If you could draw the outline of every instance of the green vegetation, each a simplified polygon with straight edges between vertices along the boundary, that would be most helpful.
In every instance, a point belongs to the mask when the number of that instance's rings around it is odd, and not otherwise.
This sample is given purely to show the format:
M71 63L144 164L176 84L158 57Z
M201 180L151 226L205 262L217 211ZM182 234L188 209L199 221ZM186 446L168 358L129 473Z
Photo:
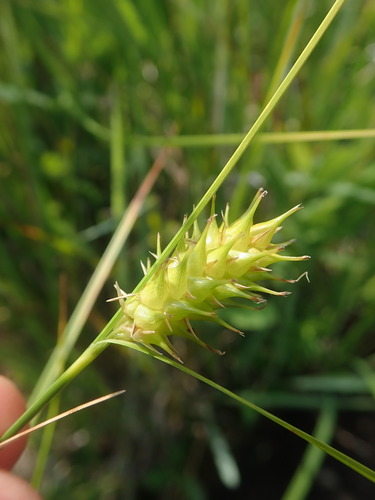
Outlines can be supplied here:
M146 261L159 230L164 248L180 227L184 214L197 204L262 110L331 7L332 1L234 2L95 0L38 1L2 0L0 7L0 190L1 194L0 287L1 370L16 379L25 392L31 393L50 356L125 210L156 159L164 169L144 202L132 232L98 296L86 299L73 329L78 335L83 315L89 316L69 363L97 336L118 307L105 301L114 295L114 281L129 293L143 276L139 260ZM180 338L173 343L186 366L269 410L374 469L375 459L374 393L374 327L375 279L373 215L375 200L374 122L375 50L373 39L375 4L366 0L346 3L260 132L217 193L216 206L219 212L230 199L233 218L243 212L260 186L270 193L259 208L255 222L271 218L302 202L305 208L285 223L280 241L298 238L288 253L312 255L311 261L302 264L282 263L275 266L276 274L297 279L302 265L311 281L281 287L294 293L288 298L271 297L262 311L227 310L221 317L246 333L245 340L217 325L196 324L200 338L227 354L220 357ZM136 352L110 347L61 395L61 409L69 408L105 393L126 387L126 395L58 423L42 488L47 499L208 499L220 495L229 498L295 499L312 498L370 498L373 484L322 454L305 448L305 443L177 370ZM32 439L31 450L36 454L41 434ZM327 131L356 131L340 137ZM299 134L318 130L314 136Z

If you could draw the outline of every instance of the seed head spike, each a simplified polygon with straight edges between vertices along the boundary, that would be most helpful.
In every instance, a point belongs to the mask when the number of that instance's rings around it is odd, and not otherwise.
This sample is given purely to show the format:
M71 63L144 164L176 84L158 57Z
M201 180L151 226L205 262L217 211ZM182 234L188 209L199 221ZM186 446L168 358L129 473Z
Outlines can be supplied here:
M281 229L281 224L291 215L302 208L300 204L283 214L266 222L254 224L253 219L257 208L267 192L260 188L245 213L234 222L229 222L229 203L222 215L223 222L218 227L215 212L215 199L212 200L210 216L202 232L197 221L194 222L190 237L188 233L180 241L172 255L146 283L140 292L133 294L127 294L116 284L117 297L111 300L119 300L122 316L111 334L115 337L142 344L152 351L160 354L157 347L182 362L169 340L172 335L188 338L217 354L223 354L199 339L191 325L190 320L211 321L242 335L239 330L225 322L216 312L225 307L232 307L236 305L249 309L265 307L266 301L263 295L287 296L290 292L275 291L259 283L265 280L295 283L308 273L304 273L296 280L285 280L274 275L270 270L273 263L287 261L302 261L308 259L307 255L296 257L281 254L286 246L294 240L281 244L272 243L273 236ZM155 259L161 255L160 234L157 239ZM149 257L146 266L141 263L143 273L147 274L151 266ZM253 306L247 306L242 299L246 299L252 302Z
M161 239L159 231L157 234L157 244L156 251L157 259L161 254L162 253L161 246Z

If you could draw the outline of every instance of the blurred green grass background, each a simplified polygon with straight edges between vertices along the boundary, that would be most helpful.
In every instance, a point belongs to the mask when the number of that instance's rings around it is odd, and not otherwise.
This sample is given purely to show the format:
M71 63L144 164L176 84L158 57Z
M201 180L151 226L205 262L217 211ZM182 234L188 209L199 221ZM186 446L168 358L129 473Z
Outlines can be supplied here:
M221 1L73 0L58 1L2 0L0 7L0 301L0 370L15 379L27 394L31 390L55 345L60 323L72 311L124 211L164 144L171 142L165 166L100 297L79 342L78 353L94 338L116 309L104 301L113 295L113 281L129 292L141 277L140 259L145 260L160 230L164 244L173 236L186 212L198 201L234 150L232 135L246 133L277 83L299 54L331 6L332 1ZM286 222L279 241L296 238L288 253L312 255L310 262L279 266L279 275L293 279L307 269L311 281L285 286L294 294L287 298L271 298L266 309L254 312L227 311L231 321L247 333L245 340L209 324L196 327L211 345L227 352L219 358L183 341L176 347L187 365L225 386L245 394L311 433L325 402L331 406L336 423L326 439L372 468L375 464L374 384L375 306L374 218L375 214L375 150L374 139L320 140L271 143L255 141L219 192L216 203L218 212L230 201L233 217L245 208L261 185L270 192L258 211L258 220L271 218L301 202L305 208ZM304 444L179 373L138 355L109 349L64 392L62 403L67 408L105 392L126 387L125 397L66 420L58 426L43 488L48 499L209 499L214 497L281 499L300 462ZM365 1L347 2L268 122L264 132L297 132L375 128L375 4ZM301 476L308 492L287 498L369 498L370 484L326 458L322 467ZM38 439L31 446L31 463Z

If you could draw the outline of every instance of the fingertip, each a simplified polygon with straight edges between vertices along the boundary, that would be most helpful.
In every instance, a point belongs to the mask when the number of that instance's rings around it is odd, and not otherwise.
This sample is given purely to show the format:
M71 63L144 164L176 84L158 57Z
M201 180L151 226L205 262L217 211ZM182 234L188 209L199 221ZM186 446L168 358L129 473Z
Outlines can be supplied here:
M41 496L30 486L27 482L20 478L15 476L9 472L0 470L0 500L42 500Z
M0 436L9 428L26 409L25 399L15 384L10 380L0 374ZM0 468L7 469L11 469L19 457L22 452L26 442L26 438L21 438L0 451Z

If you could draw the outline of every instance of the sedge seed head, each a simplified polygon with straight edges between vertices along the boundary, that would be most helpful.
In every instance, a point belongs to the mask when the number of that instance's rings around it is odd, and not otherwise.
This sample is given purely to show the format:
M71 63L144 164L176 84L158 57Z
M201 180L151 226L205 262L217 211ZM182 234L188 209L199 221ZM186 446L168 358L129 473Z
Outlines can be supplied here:
M258 283L267 280L281 280L272 274L270 267L273 263L281 261L305 261L309 256L296 257L280 255L285 246L271 243L282 222L302 207L297 206L277 217L266 222L254 224L253 220L256 209L266 193L262 188L257 193L247 211L234 222L229 223L229 204L222 217L223 221L219 226L214 210L202 231L196 221L190 234L186 234L172 255L151 278L140 292L128 295L115 285L122 312L121 318L111 335L122 340L137 342L153 350L158 347L180 360L169 339L173 335L186 337L215 352L219 352L205 344L192 329L190 320L212 321L240 333L221 319L217 312L221 308L236 305L236 299L247 299L253 304L259 305L265 302L263 294L286 295L290 292L277 292ZM156 256L161 254L160 238L158 238ZM237 305L243 304L243 300Z

